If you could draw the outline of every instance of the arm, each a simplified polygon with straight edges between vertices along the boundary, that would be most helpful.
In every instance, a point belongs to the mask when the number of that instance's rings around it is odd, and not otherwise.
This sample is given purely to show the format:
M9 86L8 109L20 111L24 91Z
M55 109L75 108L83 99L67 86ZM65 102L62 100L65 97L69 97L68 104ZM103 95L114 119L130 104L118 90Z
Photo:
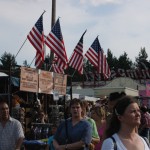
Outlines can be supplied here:
M16 127L15 131L16 135L16 147L15 145L16 150L20 150L22 144L24 139L24 134L22 126L20 122L18 120L16 123Z
M72 150L76 150L85 146L84 142L82 141L77 142L69 144L63 145L59 145L57 141L55 140L54 139L53 144L55 149L58 150L66 150L64 149Z
M49 145L47 145L45 150L49 150Z
M91 143L94 144L94 145L99 143L100 141L100 139L98 138L92 138L92 139Z
M69 150L76 150L80 148L85 147L85 145L83 141L78 141L80 142L70 143L72 144L61 145L64 147L68 149Z
M91 143L94 144L94 145L99 143L100 142L100 138L98 133L95 121L93 119L89 118L88 120L92 127L92 139Z
M55 149L56 150L61 150L60 147L60 146L56 140L54 138L53 143L53 145ZM63 150L63 149L62 148L62 150Z
M16 150L20 150L21 146L23 142L23 139L25 138L21 137L17 140L16 145Z

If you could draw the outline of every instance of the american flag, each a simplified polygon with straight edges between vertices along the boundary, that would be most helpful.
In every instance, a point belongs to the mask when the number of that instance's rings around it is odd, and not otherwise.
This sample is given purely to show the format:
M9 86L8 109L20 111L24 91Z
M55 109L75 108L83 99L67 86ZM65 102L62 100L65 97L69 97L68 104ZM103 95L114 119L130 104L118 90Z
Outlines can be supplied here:
M62 64L64 63L61 64L61 59L56 55L54 55L54 58L52 64L53 71L57 73L63 73L64 75L64 67L60 65L64 65Z
M45 54L44 45L44 39L43 24L43 13L35 24L34 26L27 36L28 39L33 46L36 50L35 65L38 68L40 68L44 61Z
M98 73L104 76L105 80L107 78L109 78L110 74L110 70L108 65L107 62L106 56L105 56L103 51L101 47L97 36L96 38L89 49L88 50L85 54L85 57L90 61L92 65L96 68L97 72Z
M59 70L61 71L62 74L65 68L66 70L67 66L67 63L68 61L65 48L62 34L60 26L59 18L54 25L51 31L47 37L45 41L45 43L50 49L57 57L55 65L52 66L60 69ZM61 72L56 72L59 73Z
M72 55L70 58L69 62L69 66L73 68L79 72L79 74L83 74L83 37L86 32L86 30L82 35L79 41L76 46Z

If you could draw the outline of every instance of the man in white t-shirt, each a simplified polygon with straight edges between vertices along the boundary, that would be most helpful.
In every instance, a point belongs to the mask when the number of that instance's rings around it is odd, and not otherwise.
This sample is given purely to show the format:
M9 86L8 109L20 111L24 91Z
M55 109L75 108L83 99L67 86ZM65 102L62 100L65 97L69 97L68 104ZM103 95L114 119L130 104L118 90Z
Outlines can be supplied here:
M9 115L9 109L8 104L4 101L0 101L0 150L20 150L24 137L24 135L21 123L17 120L13 118Z

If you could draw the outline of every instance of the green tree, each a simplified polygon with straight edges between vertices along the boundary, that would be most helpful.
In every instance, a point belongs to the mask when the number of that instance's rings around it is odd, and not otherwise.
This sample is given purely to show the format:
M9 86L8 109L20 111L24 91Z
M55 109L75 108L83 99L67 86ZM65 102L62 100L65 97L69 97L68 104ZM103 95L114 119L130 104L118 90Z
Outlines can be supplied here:
M116 70L118 67L118 61L116 57L114 56L113 55L113 54L109 48L107 51L107 61L110 69L112 69Z
M31 66L27 63L27 60L24 60L23 62L23 66L27 67Z
M140 69L146 69L150 68L150 62L146 59L148 59L148 55L144 46L142 49L141 47L140 53L139 51L138 57L135 58L135 66Z
M10 68L11 66L11 69L15 69L15 67L17 64L16 60L15 59L14 55L13 55L10 53L4 52L4 55L3 53L0 60L1 62L1 69L6 70L8 71Z
M118 66L117 64L118 68L122 68L126 70L129 69L131 69L133 67L133 63L132 62L129 58L126 52L123 53L125 54L120 55L120 57L118 59Z

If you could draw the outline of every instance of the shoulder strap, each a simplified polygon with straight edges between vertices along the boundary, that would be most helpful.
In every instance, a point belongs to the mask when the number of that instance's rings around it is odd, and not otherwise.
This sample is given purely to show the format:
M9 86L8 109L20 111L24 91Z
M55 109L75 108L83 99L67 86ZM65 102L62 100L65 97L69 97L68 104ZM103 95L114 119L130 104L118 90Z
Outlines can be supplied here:
M144 139L150 149L150 144L147 138L145 137L141 137Z
M115 138L113 136L109 137L112 139L114 146L114 150L117 150L117 146Z

